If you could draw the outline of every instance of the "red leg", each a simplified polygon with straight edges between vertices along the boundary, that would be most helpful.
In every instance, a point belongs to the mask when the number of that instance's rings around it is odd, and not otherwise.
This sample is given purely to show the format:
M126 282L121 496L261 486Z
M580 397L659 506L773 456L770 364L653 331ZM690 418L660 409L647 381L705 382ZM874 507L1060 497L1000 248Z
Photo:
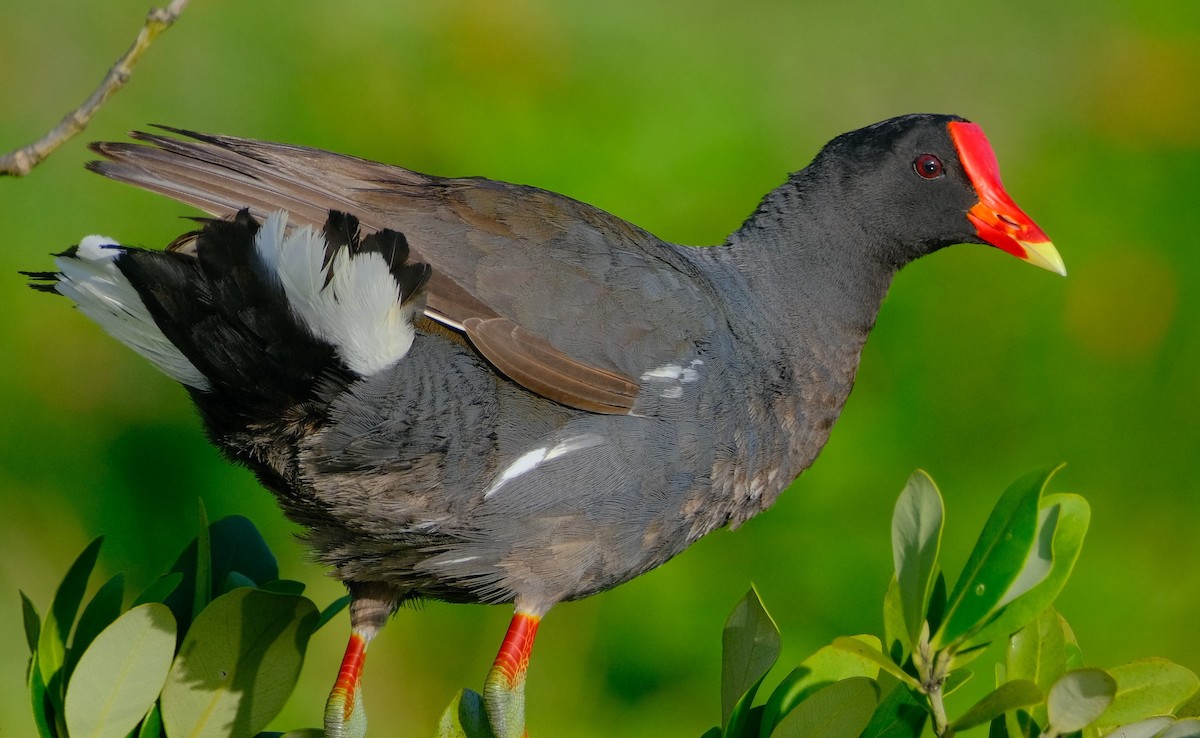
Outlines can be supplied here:
M496 659L486 678L484 688L484 699L490 724L497 738L517 738L526 735L524 713L524 684L531 651L539 622L540 616L518 610L512 620Z
M361 632L352 631L336 681L326 704L325 717L326 738L360 738L365 735L366 727L365 708L361 708L362 696L361 681L368 640Z
M390 589L379 585L351 585L353 599L350 608L351 634L335 684L327 701L324 716L326 738L365 738L367 723L362 697L362 674L368 644L384 625L395 606L395 600Z

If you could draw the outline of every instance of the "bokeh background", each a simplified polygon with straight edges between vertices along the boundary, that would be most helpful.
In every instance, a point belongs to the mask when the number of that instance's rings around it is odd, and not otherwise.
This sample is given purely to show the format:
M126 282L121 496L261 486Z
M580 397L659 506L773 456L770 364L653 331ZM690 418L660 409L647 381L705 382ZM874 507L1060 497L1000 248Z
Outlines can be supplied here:
M184 228L185 207L85 173L86 142L155 122L325 147L444 175L477 175L542 186L591 202L676 242L719 243L789 171L803 167L824 141L841 132L904 112L955 112L982 123L998 153L1009 191L1055 240L1071 272L1064 280L977 245L949 249L900 274L867 347L858 384L824 454L772 511L734 532L718 531L668 565L610 593L555 609L543 624L529 682L529 721L535 736L696 736L719 719L719 634L726 615L753 580L784 632L785 664L793 664L838 634L881 631L880 606L891 566L888 526L893 502L911 469L923 466L940 482L948 505L946 565L955 576L990 507L1008 482L1032 468L1069 461L1052 489L1083 492L1094 507L1091 531L1076 573L1059 601L1090 662L1101 667L1158 654L1200 670L1200 331L1200 228L1200 4L1106 0L901 3L679 0L413 0L403 3L196 0L87 131L26 178L0 182L0 736L29 736L18 587L45 609L66 566L91 537L104 534L101 573L127 572L133 591L147 585L194 533L198 497L214 518L239 512L259 524L278 553L284 576L304 580L320 605L341 594L340 586L308 562L267 493L209 448L183 392L60 301L26 289L17 269L48 269L49 255L96 231L136 244L162 246ZM86 96L139 28L146 1L4 0L0 19L0 150L31 141ZM399 614L373 646L365 687L375 735L424 736L458 687L479 687L509 617L508 609L431 604ZM345 616L315 637L298 691L275 727L315 726L345 640Z

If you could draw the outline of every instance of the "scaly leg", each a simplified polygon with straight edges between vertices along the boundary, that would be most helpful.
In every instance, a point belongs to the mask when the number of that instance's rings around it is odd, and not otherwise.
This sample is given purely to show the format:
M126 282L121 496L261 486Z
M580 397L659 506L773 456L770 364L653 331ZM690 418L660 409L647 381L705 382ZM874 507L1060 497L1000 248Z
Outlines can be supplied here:
M489 721L496 738L519 738L527 735L525 728L525 712L524 683L530 655L541 615L524 611L519 606L509 627L498 655L485 680L483 697Z
M396 606L397 599L393 590L385 585L348 583L352 598L350 607L351 635L336 681L326 704L324 720L326 738L365 738L367 722L361 687L363 666L368 644L386 623Z

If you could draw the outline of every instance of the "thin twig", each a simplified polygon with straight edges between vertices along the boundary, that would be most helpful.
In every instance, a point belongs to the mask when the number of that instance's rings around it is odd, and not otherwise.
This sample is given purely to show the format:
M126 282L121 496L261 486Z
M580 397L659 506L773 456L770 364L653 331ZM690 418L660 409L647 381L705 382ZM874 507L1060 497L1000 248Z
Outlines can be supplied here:
M54 129L38 140L0 158L0 175L25 176L60 146L82 131L88 124L93 116L108 98L127 83L135 66L151 43L177 20L191 0L172 0L167 7L151 9L140 32L131 46L110 69L100 85L81 106L67 114Z

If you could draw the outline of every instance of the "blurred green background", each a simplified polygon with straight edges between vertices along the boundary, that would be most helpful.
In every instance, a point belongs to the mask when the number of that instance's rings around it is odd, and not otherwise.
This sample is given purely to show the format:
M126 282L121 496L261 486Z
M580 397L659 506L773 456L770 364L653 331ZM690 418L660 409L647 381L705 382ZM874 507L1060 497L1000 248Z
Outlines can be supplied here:
M1200 380L1200 293L1200 4L1088 0L888 3L706 0L317 2L196 0L89 129L25 179L0 183L0 736L30 735L17 588L45 608L69 562L91 537L105 534L101 573L126 571L136 591L169 565L194 530L198 496L213 518L239 512L257 522L279 554L284 576L304 580L320 605L341 594L340 586L309 562L268 494L209 448L182 391L61 302L26 289L17 269L48 269L49 255L96 231L136 244L162 246L186 227L187 208L86 173L84 143L155 122L324 147L446 175L477 175L542 186L588 201L677 242L717 243L754 208L760 196L840 132L906 112L954 112L982 123L996 148L1010 193L1054 239L1071 270L1065 281L982 246L954 247L899 275L866 351L858 384L823 456L774 509L735 532L719 531L668 565L608 594L555 608L542 627L527 688L533 735L695 736L719 720L719 631L728 612L753 580L784 632L784 663L794 663L836 635L881 630L880 606L892 562L887 531L894 498L913 467L927 468L940 483L948 504L947 561L960 563L1000 490L1025 470L1066 460L1052 489L1085 493L1093 508L1092 530L1074 577L1059 602L1090 662L1103 667L1158 654L1200 670ZM145 1L6 0L0 12L0 149L14 148L40 135L87 95L142 22ZM510 615L508 609L430 604L401 612L372 647L365 694L376 735L424 736L458 687L479 687ZM277 727L316 726L344 644L345 617L313 642L300 687Z

